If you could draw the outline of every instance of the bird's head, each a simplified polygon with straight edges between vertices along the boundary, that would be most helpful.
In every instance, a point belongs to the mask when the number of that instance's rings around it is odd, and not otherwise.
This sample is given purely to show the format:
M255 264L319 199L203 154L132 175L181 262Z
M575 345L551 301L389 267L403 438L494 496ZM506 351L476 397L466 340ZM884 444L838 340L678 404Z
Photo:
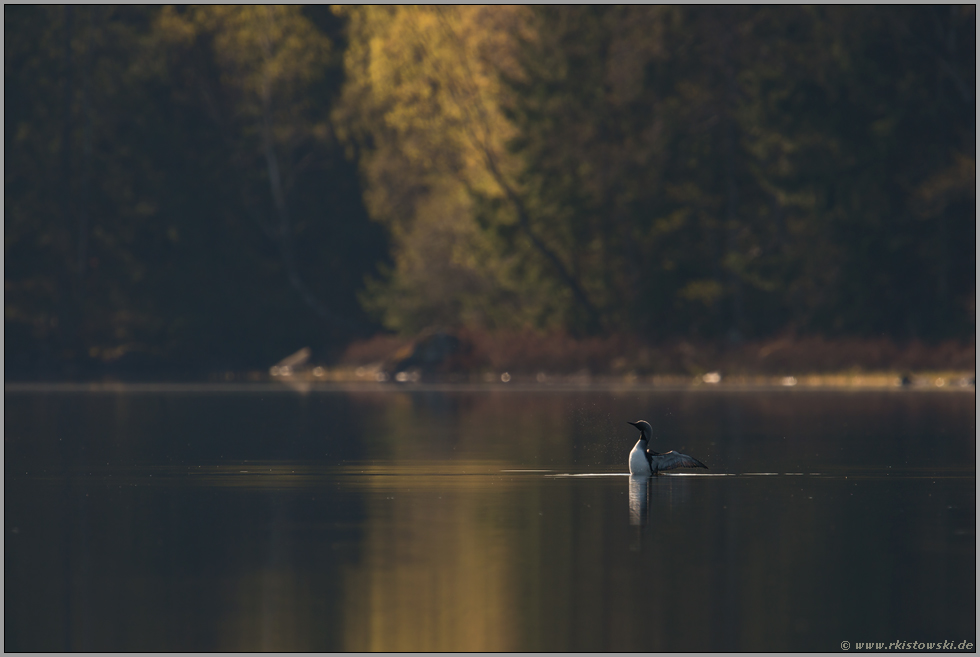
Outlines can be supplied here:
M652 427L646 420L640 420L636 422L627 422L631 425L638 429L641 433L641 437L645 440L649 441L652 440L653 435L652 431Z

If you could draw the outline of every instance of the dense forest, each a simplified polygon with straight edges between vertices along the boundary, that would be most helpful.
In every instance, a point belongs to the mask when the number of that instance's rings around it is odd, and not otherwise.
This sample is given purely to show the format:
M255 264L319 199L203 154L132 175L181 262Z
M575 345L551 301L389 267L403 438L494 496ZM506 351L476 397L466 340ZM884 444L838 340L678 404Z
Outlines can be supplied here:
M975 333L975 6L664 7L642 6L503 7L7 6L5 14L5 375L77 375L105 368L155 373L263 368L306 344L326 362L352 341L384 330L409 335L433 326L594 336L622 334L653 341L683 337L735 341L784 334L973 341Z

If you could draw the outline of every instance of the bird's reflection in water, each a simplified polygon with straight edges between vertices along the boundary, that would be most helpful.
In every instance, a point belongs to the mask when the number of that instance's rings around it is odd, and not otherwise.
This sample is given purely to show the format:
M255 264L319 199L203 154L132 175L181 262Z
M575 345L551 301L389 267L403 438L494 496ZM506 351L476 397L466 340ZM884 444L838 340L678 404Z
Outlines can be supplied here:
M630 550L636 552L642 551L643 527L649 522L649 490L652 477L631 475L629 479L629 509L630 525L636 528L630 542Z
M652 477L631 475L629 478L629 494L630 524L634 526L642 526L646 525L649 519L649 484Z
M638 529L631 543L631 550L639 552L642 548L642 528L649 523L651 502L656 514L670 514L675 509L687 502L690 494L689 483L685 477L659 476L640 476L630 475L629 480L629 523Z

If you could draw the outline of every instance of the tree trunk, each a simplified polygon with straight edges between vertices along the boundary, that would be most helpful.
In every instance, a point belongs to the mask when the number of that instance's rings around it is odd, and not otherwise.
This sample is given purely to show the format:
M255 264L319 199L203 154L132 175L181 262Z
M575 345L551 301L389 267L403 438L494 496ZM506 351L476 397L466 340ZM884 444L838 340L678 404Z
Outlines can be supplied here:
M553 266L564 284L568 286L576 300L587 311L591 323L598 328L602 326L601 315L596 308L571 272L570 273L556 253L550 249L532 228L529 214L521 198L509 185L497 167L492 155L484 148L484 153L490 171L513 205L517 213L519 225L532 244Z
M297 267L294 256L292 237L291 220L282 182L280 169L273 140L269 101L267 97L263 101L262 136L264 153L269 181L278 223L276 234L280 256L291 286L297 291L304 302L313 312L328 324L345 331L355 333L363 331L366 327L361 323L331 311L314 295L305 283Z

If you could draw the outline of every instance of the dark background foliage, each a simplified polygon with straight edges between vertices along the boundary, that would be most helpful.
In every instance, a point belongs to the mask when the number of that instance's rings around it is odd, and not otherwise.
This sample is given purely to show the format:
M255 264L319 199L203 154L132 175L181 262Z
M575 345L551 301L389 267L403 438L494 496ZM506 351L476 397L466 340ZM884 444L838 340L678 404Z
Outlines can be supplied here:
M655 340L681 336L736 341L793 332L812 335L972 341L975 330L975 19L973 6L829 7L575 7L542 7L533 14L534 37L519 47L521 74L507 77L504 108L518 135L507 146L522 164L511 205L472 192L477 223L505 253L522 249L535 274L522 279L527 291L552 276L551 284L569 290L560 326L575 335L628 333ZM359 158L372 139L344 140L332 114L345 82L343 58L349 39L346 17L321 6L301 10L330 51L307 85L283 93L265 119L299 137L275 137L289 221L270 186L275 177L255 126L207 28L187 38L167 35L157 7L5 6L5 376L83 377L111 370L149 376L185 376L229 369L263 368L305 345L327 363L352 340L380 331L384 314L365 292L366 279L383 280L392 263L388 228L369 218ZM484 294L520 304L521 287ZM433 324L436 316L421 309L412 326ZM518 206L528 224L503 220ZM543 248L526 247L532 233Z

